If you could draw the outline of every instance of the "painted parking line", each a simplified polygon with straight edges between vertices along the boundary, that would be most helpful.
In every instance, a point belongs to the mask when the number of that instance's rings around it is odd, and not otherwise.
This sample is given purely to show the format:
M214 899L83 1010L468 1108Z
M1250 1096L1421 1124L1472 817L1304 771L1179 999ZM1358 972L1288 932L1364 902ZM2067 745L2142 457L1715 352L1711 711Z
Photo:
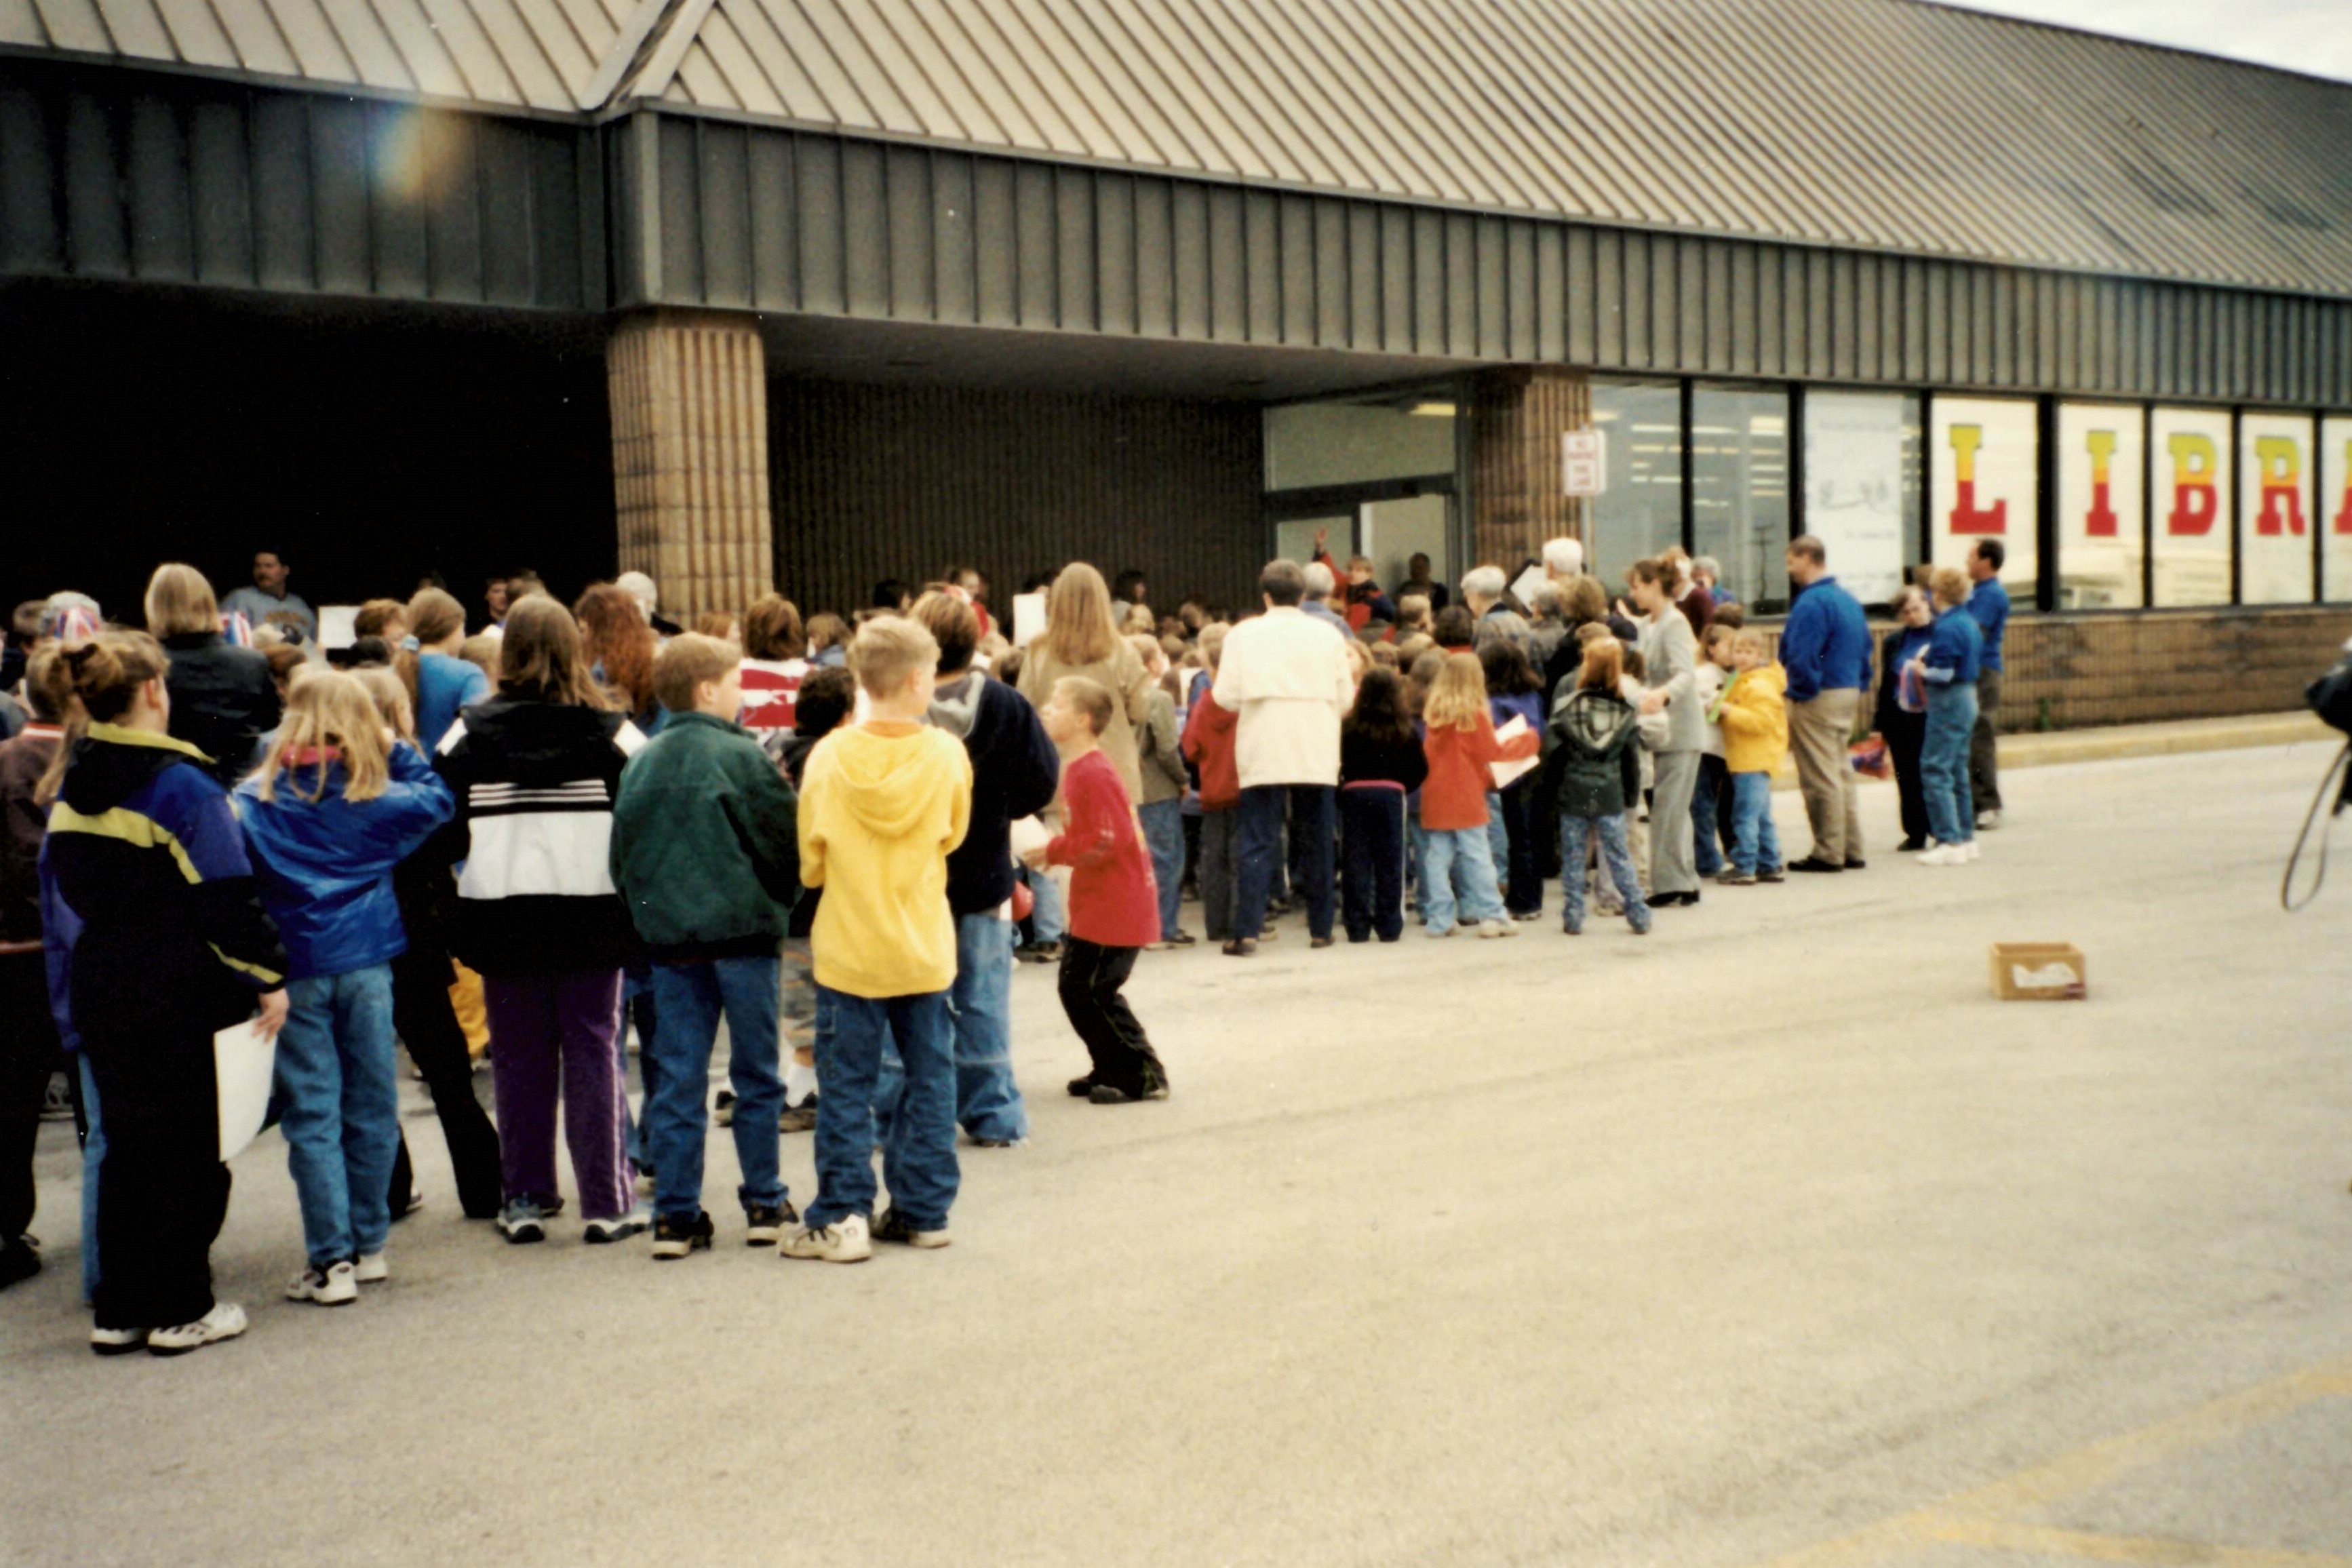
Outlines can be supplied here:
M1969 1491L1772 1560L1765 1568L1860 1568L1929 1545L1961 1543L2078 1560L2158 1564L2211 1564L2218 1568L2352 1568L2352 1558L2054 1531L2017 1522L2021 1513L2090 1490L2172 1457L2219 1444L2319 1399L2352 1397L2352 1355L2326 1362L2144 1427L2083 1448Z

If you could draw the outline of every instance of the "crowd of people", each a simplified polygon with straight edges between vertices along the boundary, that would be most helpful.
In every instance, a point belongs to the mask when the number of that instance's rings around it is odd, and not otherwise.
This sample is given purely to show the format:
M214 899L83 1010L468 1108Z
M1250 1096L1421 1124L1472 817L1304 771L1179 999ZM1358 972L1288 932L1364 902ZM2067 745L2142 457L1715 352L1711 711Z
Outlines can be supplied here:
M68 592L19 607L0 680L0 1001L11 1043L0 1088L0 1285L34 1274L32 1133L58 1064L84 1143L82 1279L96 1352L178 1354L245 1332L243 1310L213 1296L207 1256L228 1205L212 1037L246 1022L276 1043L272 1093L304 1232L289 1300L339 1307L390 1276L390 1227L420 1202L398 1122L399 1047L434 1100L463 1212L520 1245L545 1240L563 1210L555 1147L562 1124L584 1243L646 1237L656 1260L683 1259L720 1235L701 1200L710 1127L731 1131L744 1242L792 1259L857 1262L877 1243L947 1245L960 1147L1014 1148L1030 1131L1011 1056L1014 961L1057 963L1059 1001L1091 1064L1068 1092L1104 1107L1167 1098L1170 1069L1123 992L1142 952L1193 946L1181 910L1194 897L1208 943L1247 960L1300 908L1310 947L1424 936L1515 937L1557 881L1568 935L1596 912L1640 932L1702 891L1864 867L1851 755L1866 690L1902 787L1905 847L1928 866L1965 865L2000 808L1969 773L2005 618L1997 542L1905 595L1876 661L1863 609L1809 537L1787 551L1796 602L1778 637L1747 624L1711 562L1673 552L1634 563L1612 596L1568 538L1543 547L1538 584L1480 565L1450 595L1420 557L1393 594L1366 559L1268 563L1246 615L1196 599L1155 616L1144 578L1075 563L1041 580L1042 625L1002 625L980 573L957 567L924 587L886 582L855 616L808 616L780 595L677 626L642 573L590 586L569 609L528 574L490 584L477 632L443 586L362 605L331 659L276 551L226 602L189 565L158 567L134 617ZM1792 753L1812 835L1804 858L1783 859L1769 804L1774 773ZM814 1131L816 1192L797 1209L781 1174L780 1134ZM722 1019L730 1087L708 1094ZM472 1079L486 1057L496 1117L484 1115ZM626 1093L633 1032L644 1096Z

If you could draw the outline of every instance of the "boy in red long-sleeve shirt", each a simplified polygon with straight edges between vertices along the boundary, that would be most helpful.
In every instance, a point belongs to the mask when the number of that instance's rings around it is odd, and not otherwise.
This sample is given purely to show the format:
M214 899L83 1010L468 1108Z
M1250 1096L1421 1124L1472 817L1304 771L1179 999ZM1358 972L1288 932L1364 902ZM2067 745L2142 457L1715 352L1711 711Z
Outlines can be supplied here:
M1081 676L1058 679L1039 718L1066 761L1061 780L1066 829L1032 858L1032 864L1071 866L1068 938L1059 973L1058 992L1069 1021L1088 1049L1094 1068L1068 1085L1071 1093L1100 1105L1168 1097L1165 1069L1120 990L1132 972L1138 952L1159 938L1160 911L1150 861L1136 812L1116 769L1099 749L1097 739L1111 720L1115 700L1108 687Z

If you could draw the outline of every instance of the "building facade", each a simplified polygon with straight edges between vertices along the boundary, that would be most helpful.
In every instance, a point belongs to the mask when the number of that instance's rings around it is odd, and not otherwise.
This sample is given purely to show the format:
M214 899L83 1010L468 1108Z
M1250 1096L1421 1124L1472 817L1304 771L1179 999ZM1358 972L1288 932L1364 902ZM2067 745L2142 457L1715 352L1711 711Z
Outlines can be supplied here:
M0 0L0 427L9 437L12 597L73 583L120 603L156 559L191 558L228 580L257 544L282 549L316 597L347 597L532 565L563 591L622 566L652 571L676 610L732 606L775 584L809 607L854 608L876 581L978 564L1001 588L1076 556L1145 573L1160 604L1190 592L1243 604L1256 562L1323 531L1393 575L1418 552L1449 574L1578 532L1604 576L1670 542L1720 559L1731 591L1767 613L1786 601L1781 547L1810 531L1864 599L1883 599L1908 567L2000 538L2021 617L2005 722L2064 723L2279 707L2352 626L2351 86L1901 0L1185 0L904 6L887 0ZM1562 438L1600 434L1600 493L1569 494Z

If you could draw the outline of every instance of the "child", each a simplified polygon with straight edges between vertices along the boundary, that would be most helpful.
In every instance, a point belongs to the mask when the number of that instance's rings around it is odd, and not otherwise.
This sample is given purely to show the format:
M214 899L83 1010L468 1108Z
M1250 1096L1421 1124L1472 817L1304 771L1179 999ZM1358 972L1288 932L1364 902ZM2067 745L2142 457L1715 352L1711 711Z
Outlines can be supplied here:
M1182 754L1198 773L1202 826L1197 875L1207 941L1230 946L1236 942L1234 930L1238 839L1237 710L1223 708L1206 696L1206 687L1198 687L1181 741ZM1205 683L1213 684L1227 628L1213 623L1202 630L1198 645Z
M554 1161L558 1100L590 1244L610 1243L644 1232L624 1154L625 1079L618 1043L621 968L636 954L633 928L609 878L610 808L625 762L646 740L608 701L593 679L571 612L541 592L514 598L499 642L499 693L462 712L440 745L437 766L453 789L467 844L452 921L455 951L485 979L505 1200L497 1223L509 1243L542 1242L547 1219L561 1210Z
M773 1246L796 1215L780 1175L775 1130L785 1099L777 1062L779 950L797 893L796 798L757 741L733 721L742 705L740 656L732 643L686 632L669 639L654 662L653 692L670 721L625 767L614 809L610 858L612 879L650 953L656 1025L649 1048L658 1065L644 1119L656 1179L652 1257L671 1261L711 1246L714 1226L701 1205L709 1060L722 1011L730 1037L730 1079L737 1097L733 1124L748 1246Z
M819 1095L813 1034L816 1002L809 938L823 890L803 888L780 952L782 978L780 1021L801 1031L803 1043L796 1045L784 1071L785 1101L778 1127L784 1133L810 1131L815 1127ZM812 668L796 695L794 731L783 746L780 765L795 791L803 787L807 760L818 743L850 718L856 707L856 680L845 668ZM731 1091L722 1092L721 1100L731 1106Z
M1709 715L1719 721L1726 743L1726 764L1734 796L1734 839L1730 866L1717 879L1725 885L1740 886L1784 880L1783 867L1770 801L1772 773L1788 752L1789 735L1785 703L1786 674L1771 658L1769 639L1760 631L1742 629L1734 635L1733 648L1737 674L1717 700Z
M405 608L406 621L418 644L413 665L403 665L414 708L417 737L427 756L433 753L461 710L490 696L489 675L461 654L467 645L463 608L454 597L439 588L420 589Z
M1639 795L1637 710L1623 692L1622 647L1612 635L1587 641L1575 688L1559 700L1548 725L1557 745L1547 765L1559 804L1562 852L1563 930L1569 935L1580 935L1583 919L1588 839L1597 840L1601 858L1634 933L1646 935L1652 922L1625 831L1628 810Z
M1504 915L1488 844L1486 799L1492 763L1534 756L1541 739L1531 732L1506 743L1496 741L1479 657L1466 650L1449 654L1428 693L1423 711L1428 773L1423 788L1423 822L1426 841L1422 906L1426 936L1442 939L1453 935L1458 879L1462 912L1483 938L1515 937L1517 927Z
M1984 653L1982 628L1966 608L1971 590L1968 577L1958 569L1946 567L1933 573L1931 590L1936 617L1927 647L1912 663L1926 695L1926 718L1920 759L1923 795L1934 847L1919 855L1917 864L1937 868L1961 864L1977 859L1976 824L1968 755L1969 740L1979 708L1978 688Z
M1170 1090L1164 1068L1120 991L1134 968L1136 954L1157 929L1159 897L1143 834L1118 772L1097 742L1112 721L1116 700L1109 689L1085 676L1058 679L1040 718L1064 757L1065 830L1031 857L1033 864L1071 866L1069 934L1059 973L1058 994L1072 1026L1087 1046L1093 1065L1088 1074L1070 1081L1069 1091L1099 1106L1167 1098Z
M1376 932L1382 942L1397 942L1402 933L1407 797L1421 787L1429 769L1423 741L1407 709L1403 683L1391 669L1376 667L1366 673L1341 729L1339 814L1342 856L1343 918L1349 942L1363 943Z
M1533 804L1539 779L1530 771L1502 790L1488 787L1489 847L1503 878L1507 912L1514 921L1531 921L1540 915L1542 886ZM1497 637L1477 651L1486 679L1490 716L1499 731L1515 718L1523 720L1539 745L1545 721L1542 681L1525 650L1513 640Z
M1165 654L1154 638L1139 636L1130 638L1152 682L1148 717L1136 732L1143 794L1137 808L1150 851L1160 902L1160 931L1148 946L1157 951L1192 945L1195 939L1179 926L1183 854L1182 800L1188 779L1180 743L1174 697L1169 688L1170 670Z
M61 1057L39 943L42 938L38 866L47 814L35 799L39 780L49 769L62 743L61 710L71 701L59 647L48 643L31 654L23 685L28 722L16 735L0 742L0 943L33 943L30 951L0 955L0 1289L31 1277L42 1268L37 1244L26 1233L35 1213L34 1158L40 1106Z
M1727 775L1724 763L1726 736L1713 715L1714 703L1725 689L1732 665L1732 628L1711 623L1704 636L1695 673L1694 696L1702 714L1707 716L1702 733L1699 762L1691 806L1696 874L1702 879L1716 878L1725 866L1718 836L1719 820L1727 821Z
M866 721L827 737L807 759L798 821L803 882L826 892L811 930L817 1002L816 1047L823 1090L816 1128L817 1196L779 1250L783 1258L850 1263L871 1257L870 1239L898 1240L924 1248L947 1246L949 1212L957 1191L956 1091L949 995L957 970L956 931L947 895L947 856L965 838L971 800L971 768L964 746L947 731L927 725L940 650L932 634L918 622L889 615L861 626L851 649L851 667L871 711ZM886 1037L893 1039L904 1066L905 1087L882 1163L893 1205L868 1229L874 1195L875 1091Z
M287 1287L288 1299L335 1307L356 1300L358 1284L385 1279L390 1186L399 1134L391 961L406 949L391 873L454 813L451 792L415 748L393 741L364 687L352 675L320 670L294 686L278 732L259 769L239 787L235 801L259 877L264 905L278 927L289 958L289 1017L278 1042L275 1089L303 1224L308 1266Z
M797 695L811 671L800 615L793 604L772 593L762 596L747 610L742 625L744 658L740 676L745 690L745 706L740 722L772 752L795 728Z

